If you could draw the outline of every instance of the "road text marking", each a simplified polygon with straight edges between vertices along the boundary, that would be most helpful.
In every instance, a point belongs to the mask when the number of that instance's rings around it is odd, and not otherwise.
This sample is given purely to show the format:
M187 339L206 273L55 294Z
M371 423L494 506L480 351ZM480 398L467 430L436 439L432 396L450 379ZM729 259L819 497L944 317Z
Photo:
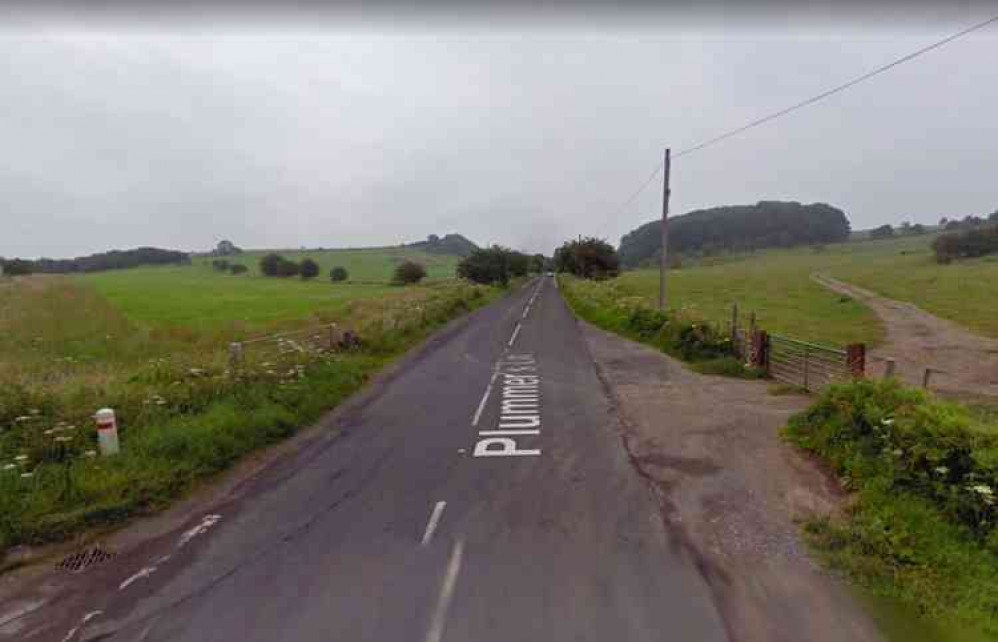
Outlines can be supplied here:
M535 456L542 454L540 448L522 448L518 440L539 436L541 424L540 407L540 377L537 373L537 364L532 354L511 354L506 356L499 362L496 375L501 375L503 380L501 406L498 428L479 431L479 439L474 448L474 457Z
M422 546L426 546L430 542L434 532L438 525L444 509L446 506L446 501L439 501L436 504L425 530L421 543Z

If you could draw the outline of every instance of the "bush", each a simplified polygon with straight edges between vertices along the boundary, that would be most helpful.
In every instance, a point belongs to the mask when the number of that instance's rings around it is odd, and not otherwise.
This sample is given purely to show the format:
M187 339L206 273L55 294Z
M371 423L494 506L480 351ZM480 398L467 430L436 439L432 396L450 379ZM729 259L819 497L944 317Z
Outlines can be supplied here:
M998 252L998 225L989 225L987 226L970 228L960 232L943 234L934 240L932 246L938 263L947 264L957 259L966 258L974 258Z
M300 265L300 274L302 279L310 279L319 275L320 269L318 264L310 258L304 258Z
M19 259L12 259L8 260L0 261L0 267L2 267L2 273L8 276L12 276L27 275L33 273L33 263L30 261Z
M341 266L337 266L332 268L330 272L330 277L331 281L336 282L342 282L348 280L349 276L348 270Z
M217 271L224 272L229 270L230 265L228 261L220 259L216 259L211 262L212 267Z
M242 264L235 263L237 264L231 264L229 268L230 273L234 275L239 275L248 272L248 267Z
M833 386L807 411L791 419L786 434L799 445L824 457L856 487L884 483L888 488L911 493L929 500L948 517L961 524L983 542L992 532L997 515L995 490L998 486L998 435L973 429L973 419L963 407L936 399L920 390L905 387L895 381L861 381Z
M277 276L282 277L290 277L299 275L301 271L301 266L296 262L281 258L277 266Z
M417 283L426 277L426 271L423 265L419 263L409 260L400 263L396 268L394 275L394 282L402 284L413 284Z
M278 276L280 263L285 260L281 256L275 253L269 253L260 259L259 264L260 272L266 276Z

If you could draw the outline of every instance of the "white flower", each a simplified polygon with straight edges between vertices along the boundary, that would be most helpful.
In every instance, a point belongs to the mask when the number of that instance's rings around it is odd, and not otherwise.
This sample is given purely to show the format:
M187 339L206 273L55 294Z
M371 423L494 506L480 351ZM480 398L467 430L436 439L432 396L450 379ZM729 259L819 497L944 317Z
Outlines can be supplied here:
M87 457L91 458L96 456L96 451L92 450L87 450L89 451L85 451L84 456Z
M901 449L895 449L892 453L894 456L899 457L903 455L903 450Z
M20 455L15 456L14 460L18 462L28 461L28 456L24 454L22 454Z
M29 479L33 477L34 473L32 472L26 472L19 475L23 479Z
M889 426L893 425L895 419L891 418L885 418L880 422L884 425Z
M949 469L945 466L939 466L934 469L935 471L941 475L945 475L949 473Z
M59 436L54 439L55 442L58 442L63 443L72 441L72 437L63 436Z
M979 484L970 487L970 491L971 490L975 492L984 496L993 496L994 492L989 486L983 484Z
M8 464L3 467L4 471L12 470L17 468L17 464Z

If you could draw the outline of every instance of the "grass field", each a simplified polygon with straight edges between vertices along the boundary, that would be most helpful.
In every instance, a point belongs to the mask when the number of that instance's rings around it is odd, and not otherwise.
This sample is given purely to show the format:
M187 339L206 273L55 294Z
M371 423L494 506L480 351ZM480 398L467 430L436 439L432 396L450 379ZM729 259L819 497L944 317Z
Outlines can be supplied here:
M197 266L146 268L102 272L80 277L84 283L93 287L131 321L159 328L178 326L200 330L226 328L257 329L288 321L301 320L317 321L342 315L350 302L363 299L390 296L399 292L398 286L342 283L333 284L327 279L303 280L299 278L284 279L245 275L232 275Z
M732 302L737 302L743 314L755 310L761 326L771 331L809 340L840 345L863 341L874 346L884 335L877 318L862 304L831 292L809 280L812 272L824 272L892 298L909 301L941 317L949 318L987 336L998 336L998 260L992 257L939 266L933 259L930 246L934 234L881 241L860 241L828 246L820 249L802 248L762 251L751 255L724 257L697 261L669 273L669 306L717 323L728 323ZM618 280L625 294L657 302L658 270L639 270L623 274Z
M89 527L109 525L133 515L158 509L254 449L286 437L311 422L361 386L369 376L445 322L489 301L501 291L446 278L406 287L381 284L345 284L222 274L202 265L182 267L142 268L79 276L45 275L0 279L0 569L4 550L12 545L60 540ZM360 335L360 347L330 350L327 342L317 345L294 339L252 345L237 369L228 364L227 345L232 340L332 321ZM113 407L118 415L123 454L113 458L96 457L96 433L91 415L100 407ZM382 273L391 273L390 259L382 255Z
M334 267L341 266L347 268L351 281L368 282L389 282L392 278L395 266L406 259L420 263L426 268L428 278L433 279L454 277L458 256L435 254L398 247L381 248L306 250L249 250L237 256L221 257L232 263L239 263L247 266L250 270L250 274L259 275L259 259L266 254L274 251L291 260L298 261L307 257L316 261L320 267L320 280L328 280L329 271ZM208 266L217 257L201 256L194 259L194 265Z

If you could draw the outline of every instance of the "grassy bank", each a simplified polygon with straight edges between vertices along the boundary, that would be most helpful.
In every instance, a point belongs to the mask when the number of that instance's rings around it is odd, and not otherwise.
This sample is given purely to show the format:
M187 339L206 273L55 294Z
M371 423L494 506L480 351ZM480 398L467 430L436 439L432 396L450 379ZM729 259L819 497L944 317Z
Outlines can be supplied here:
M815 521L805 527L809 539L830 565L846 574L877 598L885 599L924 619L926 631L935 631L937 640L989 639L998 636L998 540L995 488L998 483L998 428L982 415L892 382L860 382L832 387L807 411L793 418L784 432L790 441L820 457L836 470L853 496L844 518Z
M618 279L602 281L586 280L567 275L559 275L559 283L564 296L576 315L601 328L652 346L670 355L691 363L699 371L704 373L753 378L759 377L759 372L745 366L734 357L733 346L729 336L717 326L691 314L688 309L678 312L674 311L664 314L650 306L644 298L630 295L626 287L622 286Z
M129 314L129 301L141 300L145 292L126 293L122 310L86 280L57 277L32 277L0 282L0 547L1 551L18 544L59 540L86 527L109 524L160 508L252 450L284 438L313 421L357 389L373 373L451 319L493 299L500 291L452 281L344 300L322 314L355 331L363 339L359 347L333 350L294 338L247 347L245 362L237 368L228 367L226 342L247 329L237 325L241 307L230 306L231 319L205 327L180 323L144 322L142 315ZM113 458L98 458L92 413L108 405L118 414L123 454ZM284 329L282 325L258 320L249 327L256 331Z

